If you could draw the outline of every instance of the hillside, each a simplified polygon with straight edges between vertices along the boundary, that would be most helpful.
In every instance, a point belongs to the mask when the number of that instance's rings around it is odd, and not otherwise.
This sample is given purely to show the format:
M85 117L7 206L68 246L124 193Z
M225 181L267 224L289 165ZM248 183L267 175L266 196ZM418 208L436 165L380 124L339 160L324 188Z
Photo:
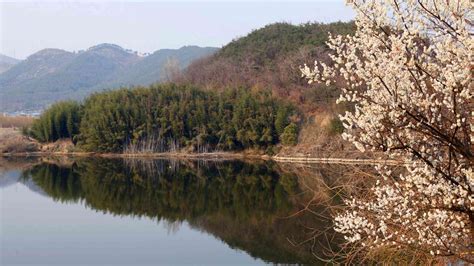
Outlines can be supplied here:
M286 23L275 23L253 31L246 36L234 40L225 46L218 52L212 56L195 62L189 66L184 75L180 78L180 82L189 83L213 89L220 89L232 86L244 86L259 89L271 89L274 95L291 101L303 107L307 111L314 111L316 105L332 103L332 98L339 93L332 90L321 90L307 84L301 77L299 67L305 63L312 63L315 59L329 62L325 43L328 38L328 32L335 34L352 34L356 28L353 23L336 22L329 24L310 23L299 25L294 25Z
M6 71L12 67L16 64L20 62L20 60L14 58L1 54L0 55L0 73L2 73Z
M159 80L169 81L172 75L178 73L171 73L174 71L180 71L187 67L191 62L199 58L205 57L217 51L219 48L209 47L185 46L178 49L161 49L145 57L134 64L113 75L107 85L107 87L115 87L135 85L148 85Z
M164 76L162 72L166 69L164 65L174 62L178 70L184 68L193 60L213 53L217 48L184 47L176 50L167 49L159 50L148 56L140 56L121 47L113 44L99 44L79 53L74 53L58 49L44 49L32 55L0 75L0 111L32 110L41 109L55 101L67 99L81 99L92 92L108 88L116 88L121 86L144 85L162 80Z
M349 107L334 104L339 94L338 85L328 87L323 84L310 85L302 78L299 67L306 63L310 64L316 60L330 64L326 42L328 38L328 32L335 34L352 34L355 30L354 23L337 22L329 24L310 23L299 25L294 25L286 23L275 23L253 31L247 35L232 41L212 56L197 61L191 64L177 81L186 84L198 85L209 90L225 90L232 87L243 87L255 91L270 90L275 97L288 101L297 106L303 115L303 119L299 121L299 128L298 145L294 147L285 147L280 151L279 155L328 157L340 155L349 158L355 155L351 145L343 141L340 135L342 131L342 125L336 115Z

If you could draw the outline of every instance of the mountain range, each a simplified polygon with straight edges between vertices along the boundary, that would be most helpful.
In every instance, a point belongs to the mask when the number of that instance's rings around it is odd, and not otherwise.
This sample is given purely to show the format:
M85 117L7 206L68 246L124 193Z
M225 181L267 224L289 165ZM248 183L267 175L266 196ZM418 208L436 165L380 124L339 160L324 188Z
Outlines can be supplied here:
M0 54L0 73L2 73L6 71L12 67L19 62L20 62L20 60L1 54Z
M213 54L218 48L209 47L187 46L177 49L162 49L148 55L143 56L114 44L99 44L84 51L76 52L71 52L59 49L44 49L21 61L5 56L0 56L0 111L39 110L58 100L71 99L81 99L93 92L108 89L127 86L146 85L165 80L170 80L175 73L185 68L194 60Z

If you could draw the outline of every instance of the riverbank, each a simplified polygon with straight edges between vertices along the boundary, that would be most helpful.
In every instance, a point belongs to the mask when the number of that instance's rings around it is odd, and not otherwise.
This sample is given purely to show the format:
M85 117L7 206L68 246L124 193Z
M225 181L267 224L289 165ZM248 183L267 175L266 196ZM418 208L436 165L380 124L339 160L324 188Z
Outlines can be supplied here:
M10 128L0 128L0 154L5 153L16 153L35 152L39 151L40 144L36 141L28 137L24 136L21 132L19 128L10 127Z
M162 153L143 153L137 154L105 153L83 152L27 152L23 153L1 153L0 156L5 157L40 157L57 156L80 157L122 158L139 159L188 159L211 160L225 160L246 159L267 160L271 160L276 162L287 163L312 164L318 163L325 164L345 164L368 165L384 164L385 165L399 165L404 163L403 161L379 159L362 159L340 158L328 158L306 157L293 157L271 156L263 154L254 154L242 152L224 152L202 153L180 153L176 152Z
M211 159L221 159L226 160L232 159L251 158L267 160L272 158L271 156L267 155L254 154L242 152L223 152L201 153L168 152L160 153L139 153L135 154L119 153L108 153L86 152L43 152L40 151L36 152L29 152L7 153L0 153L0 156L7 157L29 157L52 156L60 156L83 157L91 157L114 158L174 158L178 159L182 158Z
M396 165L403 164L406 162L396 160L382 159L362 159L340 158L326 158L304 157L288 157L272 156L272 160L279 162L294 163L314 163L337 164L360 164L373 165L377 164L392 165Z
M109 153L83 152L76 149L72 142L65 140L60 140L53 143L41 144L30 138L23 136L18 129L10 128L2 128L0 131L0 156L5 157L26 157L59 156L82 157L124 158L147 159L157 159L161 158L184 159L217 160L252 159L253 160L272 160L277 162L292 163L315 163L338 164L400 164L404 162L392 160L382 160L363 157L358 153L333 153L331 157L324 153L312 154L293 153L283 152L273 156L266 154L258 150L245 150L237 152L214 152L202 153L180 152L146 153Z

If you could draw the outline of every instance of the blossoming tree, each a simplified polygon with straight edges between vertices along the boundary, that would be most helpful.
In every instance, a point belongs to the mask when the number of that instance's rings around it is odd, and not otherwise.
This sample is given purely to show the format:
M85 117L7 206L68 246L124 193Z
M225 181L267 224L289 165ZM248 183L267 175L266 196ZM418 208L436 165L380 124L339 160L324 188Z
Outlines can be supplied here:
M331 36L328 45L333 52L331 65L315 62L314 67L302 66L302 74L311 82L332 82L336 77L345 79L339 100L354 104L354 110L341 116L346 129L342 137L352 142L361 151L369 150L383 152L390 157L407 161L404 172L396 174L383 165L376 168L380 178L369 194L363 197L355 197L347 201L348 209L335 217L336 230L344 234L347 241L362 249L410 247L439 256L450 256L473 262L474 254L474 176L473 172L474 152L473 97L474 53L474 2L470 0L352 0L346 2L356 10L356 33L351 36Z

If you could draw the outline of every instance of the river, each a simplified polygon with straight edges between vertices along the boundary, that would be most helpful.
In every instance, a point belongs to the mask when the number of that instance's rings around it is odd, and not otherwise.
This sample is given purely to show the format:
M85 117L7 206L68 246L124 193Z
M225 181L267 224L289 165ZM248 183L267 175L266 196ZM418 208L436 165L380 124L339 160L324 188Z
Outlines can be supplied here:
M317 258L331 258L331 251L336 251L340 238L332 232L330 215L322 202L327 202L332 197L322 184L330 183L346 170L336 166L316 165L309 169L297 170L280 165L274 162L156 160L85 158L80 159L62 158L18 158L0 160L1 240L1 265L31 264L36 265L250 265L275 264L316 264L323 263ZM310 202L311 212L301 211Z

